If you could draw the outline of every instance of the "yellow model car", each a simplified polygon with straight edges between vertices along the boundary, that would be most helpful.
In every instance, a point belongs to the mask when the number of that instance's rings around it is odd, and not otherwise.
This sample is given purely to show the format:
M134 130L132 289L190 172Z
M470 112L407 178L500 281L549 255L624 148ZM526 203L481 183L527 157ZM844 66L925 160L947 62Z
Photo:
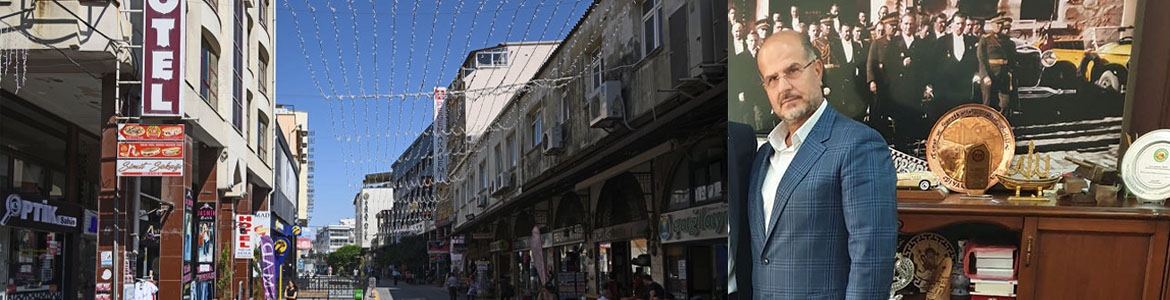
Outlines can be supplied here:
M897 174L896 188L916 188L925 191L938 186L939 182L939 177L930 171L914 171L916 172L902 173Z

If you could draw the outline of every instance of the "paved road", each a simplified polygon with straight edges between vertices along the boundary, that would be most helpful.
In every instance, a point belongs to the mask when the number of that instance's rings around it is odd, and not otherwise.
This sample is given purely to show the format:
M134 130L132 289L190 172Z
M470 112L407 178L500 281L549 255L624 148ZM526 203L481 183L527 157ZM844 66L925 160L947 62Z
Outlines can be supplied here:
M446 289L432 285L411 285L401 281L398 286L394 286L392 282L383 281L379 283L379 286L376 290L376 296L372 295L366 299L385 300L446 300L450 299Z

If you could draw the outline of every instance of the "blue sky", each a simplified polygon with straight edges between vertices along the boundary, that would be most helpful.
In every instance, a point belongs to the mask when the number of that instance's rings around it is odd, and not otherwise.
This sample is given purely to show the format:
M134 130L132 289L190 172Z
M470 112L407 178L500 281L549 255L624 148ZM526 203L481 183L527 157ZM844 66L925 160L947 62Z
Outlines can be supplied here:
M392 163L431 121L434 116L430 97L365 98L344 96L355 95L398 95L429 92L436 86L448 86L469 51L508 42L562 39L593 1L589 0L470 0L420 1L376 0L358 0L277 0L272 2L276 11L276 103L294 105L297 110L308 111L310 130L315 130L315 205L310 227L337 223L339 219L354 217L353 199L363 174L389 171ZM335 96L329 101L322 95Z

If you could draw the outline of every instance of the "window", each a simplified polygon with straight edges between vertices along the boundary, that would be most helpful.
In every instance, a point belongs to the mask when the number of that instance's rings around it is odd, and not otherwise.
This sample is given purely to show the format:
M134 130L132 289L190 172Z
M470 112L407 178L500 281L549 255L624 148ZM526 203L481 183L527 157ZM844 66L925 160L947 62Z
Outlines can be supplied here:
M495 148L494 157L496 162L497 172L502 172L505 170L504 165L505 159L502 155L502 145L498 144L497 144Z
M267 28L267 0L259 0L258 15L258 21L262 27Z
M243 25L244 15L243 11L244 7L243 0L234 1L233 31L232 76L232 123L234 128L242 134L246 131L244 114L246 114L246 110L243 106L243 86L242 82L243 62L243 53L242 49L244 36Z
M662 9L662 0L646 0L642 5L643 46L643 57L647 56L648 54L662 45L662 39L661 35L662 31L661 25Z
M258 89L261 94L267 95L267 88L268 78L267 73L268 67L267 56L262 53L259 55L258 70Z
M508 155L507 160L507 166L514 166L516 161L516 156L514 140L514 135L510 133L509 134L506 139L507 155Z
M488 188L489 184L489 176L487 174L486 164L482 161L479 166L479 172L481 179L480 184L481 182L480 190L483 190Z
M484 67L503 67L508 65L508 53L506 49L497 49L495 50L488 50L477 53L476 58L477 68Z
M597 88L602 84L603 80L603 75L604 69L603 60L600 48L599 50L592 55L592 59L590 65L590 76L588 80L588 91L591 91Z
M218 87L218 64L219 58L217 53L212 50L211 44L207 40L203 40L201 50L201 68L200 95L207 103L211 105L212 109L216 109L218 101L216 88Z
M541 111L537 110L531 117L532 119L530 129L532 144L533 149L542 143L542 132L541 115Z
M267 124L267 118L263 114L258 111L257 114L257 147L258 151L257 152L261 159L263 161L267 162L267 141L268 139L266 134L268 129Z
M570 101L569 97L561 97L561 105L560 124L563 124L567 123L571 116L570 109Z

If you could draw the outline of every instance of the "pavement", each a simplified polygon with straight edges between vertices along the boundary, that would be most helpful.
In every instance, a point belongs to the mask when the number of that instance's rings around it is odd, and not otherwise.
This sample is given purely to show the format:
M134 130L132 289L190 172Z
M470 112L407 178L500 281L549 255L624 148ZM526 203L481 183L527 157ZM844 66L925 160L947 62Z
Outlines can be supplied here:
M396 287L392 281L383 280L378 283L378 287L368 295L366 299L381 300L450 300L447 289L433 285L414 285L401 281Z

